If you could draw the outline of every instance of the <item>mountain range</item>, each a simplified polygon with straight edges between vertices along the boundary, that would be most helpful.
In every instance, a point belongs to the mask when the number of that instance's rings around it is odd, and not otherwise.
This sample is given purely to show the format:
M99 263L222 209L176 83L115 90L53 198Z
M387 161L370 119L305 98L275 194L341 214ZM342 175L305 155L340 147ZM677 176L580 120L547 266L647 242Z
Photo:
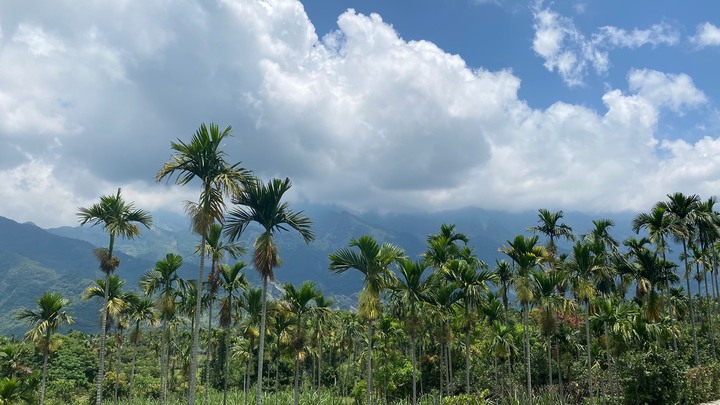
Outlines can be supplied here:
M328 270L328 255L340 248L347 247L350 239L369 234L380 242L389 242L402 247L410 258L418 257L424 250L428 235L437 233L443 223L456 224L456 231L465 233L478 256L492 267L496 259L504 258L497 250L518 234L528 234L527 228L537 224L537 212L508 213L471 208L433 213L382 214L373 212L353 213L334 207L315 205L299 207L312 219L316 239L307 246L298 234L292 232L280 233L277 238L283 265L275 271L277 282L298 284L312 279L326 295L334 296L340 306L350 307L356 304L355 294L363 287L360 272L350 271L340 275L332 275ZM0 216L0 333L21 335L27 328L14 318L21 307L34 308L34 299L47 291L58 291L71 300L76 323L71 327L86 331L97 331L98 302L81 300L82 292L97 278L103 277L91 249L108 244L108 235L99 227L66 227L43 229L31 223L21 224ZM117 272L126 282L126 289L137 288L140 276L169 252L180 254L185 259L180 274L189 280L197 277L198 256L194 253L200 237L190 231L189 221L182 215L166 212L153 213L153 227L134 240L116 240L115 250L121 262ZM609 218L617 223L612 234L620 241L631 235L630 224L633 214L600 214L566 213L563 221L572 227L576 234L587 232L592 226L592 219ZM251 253L254 240L261 230L250 226L239 241L249 252L240 259L248 263L247 273L252 283L260 280L251 265ZM569 245L559 244L560 250L569 249Z

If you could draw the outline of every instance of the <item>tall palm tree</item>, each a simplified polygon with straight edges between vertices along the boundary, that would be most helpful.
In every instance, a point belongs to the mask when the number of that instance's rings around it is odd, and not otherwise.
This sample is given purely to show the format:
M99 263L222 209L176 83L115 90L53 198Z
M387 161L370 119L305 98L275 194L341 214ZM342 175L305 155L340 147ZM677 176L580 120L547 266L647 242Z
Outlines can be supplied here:
M220 323L224 330L223 337L225 352L223 367L223 404L226 404L227 398L227 382L229 357L227 354L229 331L230 327L238 317L237 313L240 308L234 300L235 294L239 291L247 289L249 285L245 274L241 272L247 265L241 261L235 263L232 267L228 265L221 265L220 270L220 285L225 292L225 297L221 300L220 307Z
M43 363L40 394L40 405L44 404L46 385L47 368L51 338L58 328L65 324L72 324L75 319L65 311L69 304L68 300L63 298L60 293L46 293L41 297L35 299L37 306L37 310L23 309L17 314L17 319L25 321L31 325L31 329L26 334L27 339L39 344L43 352Z
M588 376L588 392L593 395L592 383L593 379L592 374L592 355L590 335L590 302L595 293L594 283L593 280L596 276L596 274L604 264L604 260L601 256L597 255L592 245L597 243L582 241L576 241L568 267L572 274L572 286L576 297L584 303L585 321L585 330Z
M563 211L551 212L546 209L538 209L538 221L540 225L529 227L528 230L534 233L540 232L548 238L547 249L553 255L557 255L557 247L555 242L557 238L563 237L569 240L574 239L571 227L564 223L558 223L564 216Z
M240 162L231 165L226 160L226 154L222 149L224 142L231 136L231 126L221 131L217 125L212 123L208 126L202 124L188 143L179 140L170 144L173 154L170 161L166 162L154 177L157 182L174 177L176 185L185 185L197 178L201 183L201 194L197 203L190 202L186 203L186 210L192 220L194 229L201 237L200 263L197 280L203 280L205 263L207 235L211 225L216 222L223 223L224 197L238 192L244 182L248 181L251 175L249 171L239 166ZM189 404L194 405L196 386L197 362L199 344L199 318L201 311L201 288L197 292L190 367Z
M205 365L206 372L205 393L205 403L209 404L209 396L210 390L206 388L210 387L210 366L212 358L213 349L212 344L213 341L212 324L213 319L212 312L216 295L220 285L220 265L225 256L228 255L235 260L240 255L245 253L245 249L241 247L238 243L224 241L222 237L223 226L217 223L213 223L208 230L206 242L206 250L207 254L211 259L211 264L206 285L206 305L208 309L208 335ZM201 245L196 248L196 254L200 255L202 251Z
M134 323L134 327L130 335L130 340L133 345L133 349L130 381L129 382L129 390L128 397L131 404L133 401L133 396L136 365L137 350L139 345L141 336L140 327L142 323L146 323L152 326L156 326L159 321L155 309L155 303L150 297L141 297L136 294L132 293L126 297L127 304L126 309L129 319Z
M700 197L694 194L686 196L685 194L678 192L668 196L668 201L659 202L657 206L665 209L670 221L670 233L675 240L682 243L683 251L683 259L685 266L685 275L688 296L689 312L693 341L694 364L698 364L698 356L697 337L693 301L689 278L692 270L688 258L688 244L692 241L696 234L695 220L700 203Z
M107 249L97 248L94 252L99 261L101 270L105 273L105 286L109 285L109 277L116 270L120 263L119 259L114 254L114 245L117 237L128 239L133 239L140 234L139 224L149 229L152 224L151 214L143 210L135 208L133 202L127 203L120 194L122 189L118 188L117 194L102 196L99 203L94 204L87 208L79 207L77 214L81 226L90 223L94 226L99 225L109 234L109 244ZM106 289L101 314L101 331L99 353L96 404L101 405L103 393L105 350L106 338L104 332L107 328L107 315L105 311L107 307L108 297Z
M476 308L485 297L488 290L487 285L488 282L493 282L497 280L495 274L487 269L487 265L472 254L470 249L466 247L461 255L462 259L456 259L452 260L446 265L445 269L448 279L456 283L459 289L462 299L464 311L464 316L462 328L465 335L465 356L466 378L466 394L470 395L470 334L471 330L475 324L474 315L477 311Z
M332 330L328 327L334 314L331 308L336 302L331 298L326 297L320 290L315 298L315 310L313 314L315 323L315 331L317 339L317 372L318 377L317 384L319 390L322 385L322 373L323 355L324 351L323 344L325 340L324 337L327 332Z
M512 242L507 241L509 246L504 246L499 250L510 257L517 267L518 274L515 282L517 297L521 304L523 311L523 320L525 344L526 370L526 385L528 402L532 397L532 387L530 363L530 344L529 321L529 307L534 299L531 283L531 273L547 259L547 251L538 245L538 236L526 237L522 235L517 235Z
M340 274L351 269L359 270L364 275L364 287L360 294L358 312L365 321L367 326L368 345L367 356L367 388L366 397L367 403L371 404L372 386L372 344L373 328L372 323L379 317L382 307L380 296L384 289L394 284L394 278L390 266L404 257L404 251L398 246L387 243L380 244L373 238L367 235L350 241L349 248L341 248L329 256L330 261L329 270L335 274Z
M299 289L289 283L283 285L284 293L283 300L286 304L295 318L295 333L293 346L295 350L294 357L295 357L294 380L294 404L299 405L299 391L300 363L301 353L305 346L305 318L313 309L312 305L316 297L320 294L313 281L306 281L301 285Z
M167 378L170 344L168 330L170 323L175 317L178 300L182 290L185 289L186 283L177 273L182 264L182 257L172 253L168 253L165 258L156 262L155 268L148 271L140 278L140 285L143 291L146 295L151 296L158 292L156 307L160 313L161 323L161 334L162 338L161 349L161 384L163 392L163 403L167 402L167 397L168 383Z
M413 370L413 394L412 405L417 405L417 374L416 345L417 335L421 330L422 326L418 315L418 311L423 302L427 302L428 298L427 294L430 283L424 276L425 271L430 267L426 260L419 260L413 261L407 258L403 258L398 261L397 269L399 276L395 284L391 286L392 294L393 299L397 301L399 310L401 313L400 318L404 320L405 328L410 337L411 349L411 358Z
M236 241L249 225L254 222L262 227L263 231L254 243L253 263L263 282L263 293L258 358L257 391L256 402L260 405L262 396L262 387L265 333L267 306L267 290L269 281L274 281L274 268L280 266L281 262L278 248L273 239L274 235L280 231L286 231L290 228L298 231L306 243L310 243L314 238L311 220L301 212L293 212L288 202L282 202L283 195L291 188L291 181L287 178L283 179L274 179L265 184L258 180L247 183L246 187L233 197L232 202L237 205L228 214L226 234L231 241Z
M547 342L548 374L549 383L552 385L553 378L552 367L552 337L557 328L557 311L562 308L564 301L564 297L557 291L565 282L565 275L560 271L545 272L536 270L532 275L532 286L534 299L537 305L541 309L540 320L540 330L545 335Z

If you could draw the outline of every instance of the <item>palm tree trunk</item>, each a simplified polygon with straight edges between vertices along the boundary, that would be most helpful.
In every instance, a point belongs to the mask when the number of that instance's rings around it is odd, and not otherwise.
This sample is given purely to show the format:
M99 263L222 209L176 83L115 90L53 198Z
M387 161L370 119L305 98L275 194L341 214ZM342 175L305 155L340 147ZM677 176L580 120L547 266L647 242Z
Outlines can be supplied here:
M116 328L116 362L115 367L116 371L114 389L114 404L117 405L118 403L119 381L119 377L121 369L121 351L122 345L121 341L122 337L121 333Z
M199 328L201 308L202 290L202 282L204 275L204 271L206 251L207 230L203 227L201 240L200 263L197 281L195 311L193 318L192 332L193 336L190 363L190 371L188 401L189 405L194 405L195 399L198 363L199 341Z
M256 405L262 405L262 387L263 369L264 351L266 319L267 305L267 300L268 278L263 276L262 304L261 313L260 338L258 350L257 386Z
M688 263L687 256L687 244L685 240L683 240L683 251L685 259L685 275L686 283L688 291L687 291L689 302L689 315L691 323L691 327L693 339L694 365L698 365L698 356L697 337L695 325L694 314L693 301L692 294L690 288L690 281L689 276L691 271Z
M565 404L564 403L565 401L564 394L564 390L562 378L562 374L561 369L562 369L560 353L560 345L556 344L557 363L558 377L558 382L559 386L561 403Z
M295 353L294 377L294 403L295 405L299 405L299 352Z
M547 348L548 370L548 381L550 386L554 385L553 384L552 369L552 358L551 353L552 349L551 340L550 336L548 336L547 341Z
M105 272L105 278L104 301L101 311L101 325L100 342L99 353L98 372L97 381L96 404L101 405L102 403L104 376L104 367L106 339L107 319L107 307L109 299L109 294L110 272ZM112 258L112 253L110 253L110 258Z
M527 398L527 402L530 403L532 399L531 367L530 352L529 325L529 309L527 304L525 304L523 310L524 312L523 317L525 341L526 367Z
M229 329L227 326L224 328L223 339L224 350L223 367L223 405L226 405L227 401L227 385L228 375L229 353L228 337L229 335Z
M717 356L716 355L716 348L714 336L714 330L713 317L714 315L710 309L714 306L711 294L708 287L708 283L707 279L710 274L706 264L704 267L705 272L704 279L704 283L708 309L705 313L708 319L709 331L709 336L713 353L713 357Z
M129 388L129 403L133 404L133 397L134 383L136 363L136 359L138 346L139 332L139 320L136 325L136 330L135 332L136 340L133 345L133 350L130 381Z
M465 357L466 379L466 394L470 396L470 331L468 327L465 332Z
M446 356L448 368L448 372L447 374L448 380L447 382L448 396L452 396L452 385L453 377L452 372L451 343L448 341L446 344L446 348L447 356Z
M40 398L40 405L44 405L44 401L46 388L46 384L47 368L49 353L50 337L49 332L46 336L46 341L43 348L43 363L41 384L40 393L39 392Z
M417 375L416 352L416 347L415 336L414 333L411 337L411 349L412 353L411 353L413 372L413 394L412 405L417 405Z
M163 393L163 404L167 403L168 382L167 373L169 359L168 357L169 353L169 344L167 336L167 319L163 318L161 329L162 329L161 334L162 334L161 341L161 386Z
M208 405L209 403L210 374L210 368L213 348L212 341L212 299L210 299L209 309L208 326L208 339L205 372L206 372L205 391L205 404Z
M610 395L613 395L612 376L611 368L610 341L607 324L607 322L603 322L605 338L607 369L608 373L607 384L610 391Z
M592 403L593 395L593 388L592 365L592 358L590 337L589 326L590 319L589 312L589 301L585 299L585 321L586 343L587 358L588 378L588 392L590 393L591 401Z
M372 376L372 335L373 337L372 321L368 321L368 329L367 336L368 340L367 355L366 354L367 359L366 363L367 367L367 381L366 404L371 405L372 404L371 400L372 396L373 385Z

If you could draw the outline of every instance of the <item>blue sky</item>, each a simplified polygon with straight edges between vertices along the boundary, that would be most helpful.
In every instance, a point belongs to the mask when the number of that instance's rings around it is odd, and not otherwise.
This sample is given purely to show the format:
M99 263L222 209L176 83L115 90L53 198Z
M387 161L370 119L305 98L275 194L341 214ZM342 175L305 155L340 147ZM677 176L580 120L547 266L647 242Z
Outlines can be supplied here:
M675 190L709 197L720 189L720 117L717 66L720 61L720 9L713 2L637 1L595 1L435 0L400 1L194 0L151 2L132 0L111 3L59 0L40 9L23 2L0 2L0 183L0 215L49 227L75 223L74 211L121 187L140 206L152 210L181 210L183 200L196 199L195 190L155 184L151 178L170 155L170 141L187 140L203 121L233 126L235 137L225 146L231 157L265 178L289 176L294 182L293 200L338 205L353 210L394 211L433 211L470 206L518 211L544 208L591 212L642 211Z

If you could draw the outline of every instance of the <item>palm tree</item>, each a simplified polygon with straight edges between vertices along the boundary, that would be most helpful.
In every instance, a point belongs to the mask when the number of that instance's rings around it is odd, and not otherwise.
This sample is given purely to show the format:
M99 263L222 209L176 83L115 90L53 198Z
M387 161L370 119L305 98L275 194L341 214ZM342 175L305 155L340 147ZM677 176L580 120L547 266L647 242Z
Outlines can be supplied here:
M315 310L313 314L315 318L315 331L317 339L317 356L318 390L322 385L322 375L323 347L324 337L329 329L325 327L329 324L333 314L331 308L336 302L331 298L327 298L320 290L314 300L315 302Z
M81 226L90 223L94 226L99 224L109 235L109 245L107 249L99 248L94 251L100 263L100 269L106 274L105 285L109 285L109 277L116 270L120 263L118 258L113 255L116 236L132 240L141 233L138 225L142 225L149 229L152 223L152 219L149 213L143 210L135 208L133 203L127 203L122 197L120 187L115 195L102 196L99 203L86 208L80 207L77 214ZM104 296L104 301L101 312L101 331L99 353L96 404L101 405L104 376L104 368L107 321L107 315L106 311L108 300L107 289Z
M462 298L464 309L464 316L462 328L465 334L465 355L466 377L466 394L470 395L470 332L475 323L473 315L476 308L485 296L488 290L487 283L497 281L496 277L494 273L487 270L487 265L473 255L470 249L466 247L461 255L462 259L455 259L448 262L445 268L446 276L450 280L456 283Z
M156 262L155 268L148 271L140 278L140 285L143 291L146 295L151 296L158 292L158 297L156 302L156 306L160 313L162 342L161 347L161 369L162 375L161 382L163 393L163 402L167 402L167 393L168 385L167 376L169 356L169 343L168 328L170 323L175 317L177 302L181 291L185 288L186 282L179 276L177 272L182 265L182 257L172 253L168 253L164 259Z
M198 203L186 202L186 211L191 217L194 229L201 237L200 263L197 280L203 280L208 230L213 223L223 221L224 197L238 192L241 188L241 184L249 180L251 172L239 166L240 162L231 165L226 160L226 154L222 149L223 144L231 135L231 126L221 131L217 124L202 124L188 144L180 140L170 143L174 154L171 160L165 163L155 176L155 180L159 182L174 176L176 185L185 185L198 178L201 183L201 193ZM201 311L201 289L198 289L194 314L193 340L190 363L189 404L194 405L196 386L197 362L199 344L199 318Z
M536 270L532 275L532 286L534 299L537 305L542 311L540 315L540 330L546 336L547 342L548 376L550 385L552 385L552 339L553 334L557 327L557 311L564 305L564 298L558 293L558 289L565 283L565 275L560 271L544 272Z
M694 194L687 196L678 192L667 196L670 201L657 203L657 206L665 209L670 221L670 233L675 240L681 242L683 247L683 258L685 266L685 275L689 304L689 314L693 339L694 364L698 364L698 358L697 335L695 325L693 301L689 278L692 271L688 259L688 245L693 239L696 233L695 221L700 203L700 197Z
M273 239L274 235L280 231L286 231L290 228L298 231L306 243L310 243L314 238L314 233L311 228L312 221L301 212L293 212L288 202L282 202L283 195L292 187L289 178L283 179L274 179L265 184L258 180L248 183L245 188L236 194L231 201L238 206L231 210L228 215L226 234L232 242L237 240L247 227L254 222L262 227L263 231L257 239L254 245L253 263L263 282L263 293L258 358L257 391L256 402L260 405L262 394L262 387L265 333L267 306L267 294L268 282L275 279L273 269L281 265L278 248Z
M405 328L410 337L411 349L411 358L413 370L413 396L412 405L417 405L417 374L416 345L417 335L421 330L422 326L417 312L421 304L428 300L427 292L429 287L428 279L423 277L425 272L429 267L427 260L421 260L413 261L407 258L403 258L398 261L397 269L399 276L395 284L391 287L393 299L398 302L398 307L401 312L400 318L404 320Z
M108 293L108 304L105 310L107 317L115 326L116 362L116 371L115 389L113 398L116 405L118 400L117 396L119 388L119 375L121 344L121 332L125 323L123 317L128 302L131 298L129 293L122 291L125 281L119 279L119 276L114 275L109 278L110 282L106 289L105 283L103 279L96 279L96 284L91 286L86 289L83 295L83 299L87 300L95 297L103 299L106 290ZM107 330L102 333L108 334Z
M130 340L133 345L133 350L130 381L129 384L129 402L133 403L133 394L136 365L137 349L140 342L141 335L140 330L141 323L145 322L152 326L156 326L158 322L158 318L155 309L155 303L149 297L141 297L133 293L129 293L126 298L126 311L130 321L134 323L134 328L130 335Z
M546 250L537 245L539 239L536 235L527 238L522 235L518 235L512 242L507 241L509 246L503 246L499 251L508 255L517 266L518 274L515 283L517 294L517 298L520 302L523 309L523 320L525 344L527 393L528 402L532 396L532 388L530 362L530 343L529 320L529 306L534 299L533 292L531 285L531 274L542 262L546 261L547 254Z
M220 270L219 266L226 254L235 259L246 251L238 243L226 243L222 238L223 226L214 222L208 230L206 242L206 250L207 254L211 259L211 264L206 285L207 292L206 293L208 313L208 336L205 365L206 370L205 399L205 404L209 403L210 367L213 350L212 343L213 339L212 326L212 322L213 318L212 313L214 302L219 286L220 278L219 274ZM202 254L202 249L199 245L196 250L197 255Z
M72 324L75 319L65 311L69 304L68 300L63 298L60 293L46 293L41 297L35 299L37 306L37 310L23 309L17 314L17 319L25 321L31 325L31 329L27 332L26 337L29 340L39 344L43 352L43 363L40 393L40 405L44 404L46 385L47 367L50 347L51 337L62 324Z
M588 392L593 395L592 383L593 379L592 374L592 354L590 336L590 300L594 297L595 291L593 280L596 276L596 274L604 264L604 259L594 251L592 242L578 241L574 244L571 260L568 265L573 274L573 279L572 284L576 297L582 301L584 305L585 315L585 329L587 362L588 374Z
M547 250L553 255L557 255L557 247L555 243L557 238L563 237L569 240L573 240L572 228L564 223L558 223L564 216L563 211L551 212L546 209L539 209L538 214L538 221L540 225L538 226L529 227L528 230L534 233L539 232L548 237Z
M301 353L305 345L305 329L304 324L306 315L312 311L311 304L320 293L316 288L314 282L310 281L305 281L298 290L294 285L288 283L283 286L285 292L283 299L295 318L295 335L293 344L295 351L294 386L294 404L299 405L299 382L300 372L299 372Z
M238 317L237 313L239 309L237 303L233 301L236 292L246 289L249 285L244 273L240 272L245 268L246 264L241 261L236 263L231 267L228 265L221 265L220 270L220 285L227 295L222 299L220 306L220 323L224 330L223 337L225 352L223 367L223 404L226 404L227 398L227 382L229 357L227 354L229 331L230 327Z
M404 253L402 249L392 244L386 243L379 245L377 241L370 236L363 236L358 239L352 239L349 244L349 248L341 248L329 256L330 263L329 270L335 274L341 274L348 270L353 269L360 271L364 277L364 287L360 294L358 312L367 324L368 347L367 354L367 388L366 397L367 403L371 404L372 386L372 342L373 330L372 323L379 317L382 307L380 296L383 290L394 284L394 278L389 266L404 257Z

